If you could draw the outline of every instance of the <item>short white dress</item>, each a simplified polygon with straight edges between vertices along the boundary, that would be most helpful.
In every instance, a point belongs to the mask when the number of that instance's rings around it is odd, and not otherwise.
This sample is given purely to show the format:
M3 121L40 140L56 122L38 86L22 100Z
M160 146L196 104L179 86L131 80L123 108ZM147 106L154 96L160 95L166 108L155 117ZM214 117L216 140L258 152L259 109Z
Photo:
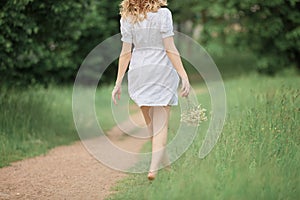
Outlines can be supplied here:
M147 13L147 17L145 20L132 24L128 18L120 20L122 40L124 42L133 44L133 50L128 72L128 92L130 97L139 107L144 106L157 106L178 105L178 98L177 91L179 83L179 77L167 55L163 43L163 38L169 37L174 35L173 28L172 14L168 8L161 8L156 12L151 12Z

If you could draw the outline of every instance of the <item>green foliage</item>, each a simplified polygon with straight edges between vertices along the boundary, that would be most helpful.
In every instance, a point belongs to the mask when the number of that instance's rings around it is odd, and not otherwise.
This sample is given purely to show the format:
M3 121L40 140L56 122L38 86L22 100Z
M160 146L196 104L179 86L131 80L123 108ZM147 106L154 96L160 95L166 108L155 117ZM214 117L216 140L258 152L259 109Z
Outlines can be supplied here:
M216 53L220 53L227 50L228 45L241 51L242 52L248 49L252 50L256 56L258 71L266 73L271 75L283 68L294 66L300 68L300 11L299 13L300 4L300 0L287 0L265 1L255 0L247 1L229 0L205 1L190 0L186 1L170 1L170 8L174 7L174 11L180 16L185 16L174 19L180 21L192 20L194 25L203 24L203 30L201 36L201 42L209 52Z
M69 0L63 1L55 0L47 3L35 0L25 0L19 1L13 0L1 1L0 20L0 45L2 48L0 52L1 61L0 66L1 79L0 83L8 82L14 85L29 84L37 82L42 83L48 83L52 81L61 82L68 81L74 77L77 70L84 58L94 47L108 36L118 32L118 2L90 0L86 1L82 0Z
M283 68L287 67L296 66L300 69L300 62L299 58L300 52L300 33L299 29L300 23L300 14L299 9L300 5L300 1L290 1L279 0L275 1L267 1L261 2L259 1L248 3L248 5L240 5L239 12L241 12L240 17L240 22L241 26L246 26L241 38L237 39L249 38L245 40L247 46L249 46L257 56L258 60L258 70L269 74L273 74ZM234 42L237 44L238 40Z
M0 68L1 79L0 84L15 85L26 85L34 83L48 84L52 82L72 82L80 65L86 56L95 46L108 37L119 32L119 1L95 0L73 0L44 2L35 0L8 0L0 2L0 55L1 59ZM174 19L179 31L191 34L194 27L202 25L201 42L209 52L221 55L230 48L236 48L241 54L246 50L251 49L255 54L259 71L273 74L284 67L295 66L299 67L300 28L300 14L299 10L300 0L252 1L223 0L211 1L192 0L182 1L169 0L169 6L173 13ZM113 67L109 67L101 80L108 82L115 77L116 69L116 62L113 62ZM184 26L187 21L192 21L192 29Z
M224 81L227 93L228 113L225 126L217 144L209 155L204 159L199 159L198 153L208 127L207 123L201 123L198 136L185 154L173 164L170 172L163 170L159 171L157 179L150 183L147 179L147 174L133 174L119 183L114 189L117 193L107 199L145 199L149 200L180 199L297 199L300 193L299 183L300 173L298 169L300 160L300 139L299 135L300 105L299 77L294 75L288 75L289 81L283 76L268 77L252 73L248 75ZM207 104L210 100L209 93L198 94L202 104ZM175 134L172 128L175 124L171 120L169 132L171 136ZM172 111L172 116L180 114Z

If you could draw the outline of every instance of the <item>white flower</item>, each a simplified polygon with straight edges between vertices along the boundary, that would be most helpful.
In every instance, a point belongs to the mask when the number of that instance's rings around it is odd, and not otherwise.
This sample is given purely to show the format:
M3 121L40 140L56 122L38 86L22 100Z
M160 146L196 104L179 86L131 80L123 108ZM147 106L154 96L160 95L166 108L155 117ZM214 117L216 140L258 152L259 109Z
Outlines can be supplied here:
M207 121L206 111L208 111L204 108L202 108L201 104L199 105L191 105L190 101L188 99L188 105L187 109L183 111L183 112L181 115L181 122L187 123L188 125L195 126L199 126L200 123L204 121Z

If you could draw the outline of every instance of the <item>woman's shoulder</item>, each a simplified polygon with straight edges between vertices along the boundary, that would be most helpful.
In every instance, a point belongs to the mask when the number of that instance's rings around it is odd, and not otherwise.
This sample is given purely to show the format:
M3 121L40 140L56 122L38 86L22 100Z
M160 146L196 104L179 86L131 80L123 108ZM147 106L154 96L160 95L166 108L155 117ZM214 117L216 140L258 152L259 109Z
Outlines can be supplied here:
M132 18L129 16L125 17L121 17L120 19L120 23L121 25L131 27L132 26L132 22L131 24Z
M170 9L167 7L162 7L158 9L158 12L163 13L171 13Z
M160 7L162 8L159 8L158 12L161 17L164 18L168 18L172 16L172 13L169 8L165 7Z

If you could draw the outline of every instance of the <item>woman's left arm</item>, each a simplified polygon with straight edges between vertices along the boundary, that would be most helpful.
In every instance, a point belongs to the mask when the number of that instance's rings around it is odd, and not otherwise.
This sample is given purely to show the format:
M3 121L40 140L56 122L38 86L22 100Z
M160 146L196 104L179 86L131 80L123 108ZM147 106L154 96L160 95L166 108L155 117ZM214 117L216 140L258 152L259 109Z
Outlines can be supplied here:
M118 95L118 99L120 99L121 93L121 86L123 78L128 67L129 63L131 59L132 53L131 54L132 48L132 44L130 43L123 42L122 48L119 59L118 70L117 78L115 84L115 86L112 92L112 99L115 104L117 104L116 99L116 95Z

